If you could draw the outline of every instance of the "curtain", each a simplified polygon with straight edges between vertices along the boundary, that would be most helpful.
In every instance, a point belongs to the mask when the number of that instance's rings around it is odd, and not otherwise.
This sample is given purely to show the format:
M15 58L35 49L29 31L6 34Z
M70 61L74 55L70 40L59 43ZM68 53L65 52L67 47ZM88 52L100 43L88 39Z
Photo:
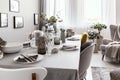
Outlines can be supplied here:
M46 0L39 0L40 6L39 13L41 14L42 13L46 13ZM39 28L37 29L41 30L43 26L43 24L41 23L39 23Z
M83 21L81 19L83 18L81 18L83 15L82 11L83 11L82 7L83 3L82 2L84 1L80 0L47 0L46 3L47 3L46 7L47 5L46 10L46 15L47 13L48 17L54 15L54 16L57 15L61 18L63 19L62 25L64 25L66 27L74 27L78 26L78 20Z
M116 24L116 0L102 0L102 5L101 3L102 7L102 10L101 8L102 14L101 13L102 16L102 23L107 24L105 25Z
M75 29L76 31L80 32L80 30L83 31L88 30L90 26L94 23L103 23L107 25L114 24L116 23L116 7L115 2L117 0L47 0L46 11L46 12L48 16L54 15L58 14L56 15L59 15L63 20L62 26L63 24L66 28L71 27ZM91 17L93 17L93 19L88 19ZM98 9L100 10L97 10ZM78 29L79 28L81 29Z
M46 11L46 0L40 0L40 13L45 13Z
M102 8L101 12L102 10L101 16L102 14L102 23L107 25L108 26L107 29L103 30L102 30L101 34L104 35L105 38L107 39L111 39L110 32L110 27L109 29L110 24L116 24L116 0L102 0L102 5L101 3L102 7L101 10ZM107 35L106 33L107 31Z

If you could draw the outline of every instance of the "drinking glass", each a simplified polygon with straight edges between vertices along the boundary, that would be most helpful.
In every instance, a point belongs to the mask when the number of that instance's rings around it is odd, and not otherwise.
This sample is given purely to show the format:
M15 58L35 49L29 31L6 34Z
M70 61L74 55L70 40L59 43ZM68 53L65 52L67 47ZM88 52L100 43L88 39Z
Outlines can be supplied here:
M47 51L46 55L51 55L51 52L53 48L54 42L53 33L50 32L46 35L48 35L48 42L46 43Z

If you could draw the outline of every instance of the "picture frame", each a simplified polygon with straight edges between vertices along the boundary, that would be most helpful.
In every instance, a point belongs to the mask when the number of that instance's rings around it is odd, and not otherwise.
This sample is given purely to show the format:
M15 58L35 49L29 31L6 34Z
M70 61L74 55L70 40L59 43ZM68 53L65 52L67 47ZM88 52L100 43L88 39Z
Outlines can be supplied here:
M24 21L23 17L19 16L15 16L13 17L14 19L13 23L14 21L14 28L23 28L24 26Z
M6 13L0 13L0 28L7 27L8 27L8 14Z
M18 0L9 0L9 11L12 12L20 12L20 1Z
M38 25L39 24L38 20L39 22L38 17L39 19L39 14L38 13L34 13L34 25Z

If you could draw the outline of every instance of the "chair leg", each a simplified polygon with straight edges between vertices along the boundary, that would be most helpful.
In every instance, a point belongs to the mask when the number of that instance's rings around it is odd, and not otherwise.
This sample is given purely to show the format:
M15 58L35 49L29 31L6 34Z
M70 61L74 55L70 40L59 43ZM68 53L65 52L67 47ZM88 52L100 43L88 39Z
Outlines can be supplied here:
M102 60L104 60L104 55L102 55Z

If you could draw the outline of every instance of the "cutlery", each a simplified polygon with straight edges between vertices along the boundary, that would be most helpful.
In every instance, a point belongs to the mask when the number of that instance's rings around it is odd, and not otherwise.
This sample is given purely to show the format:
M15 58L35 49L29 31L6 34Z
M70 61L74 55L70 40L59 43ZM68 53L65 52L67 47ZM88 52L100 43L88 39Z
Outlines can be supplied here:
M32 60L28 57L22 54L20 54L20 55L30 62L33 62L33 60Z

